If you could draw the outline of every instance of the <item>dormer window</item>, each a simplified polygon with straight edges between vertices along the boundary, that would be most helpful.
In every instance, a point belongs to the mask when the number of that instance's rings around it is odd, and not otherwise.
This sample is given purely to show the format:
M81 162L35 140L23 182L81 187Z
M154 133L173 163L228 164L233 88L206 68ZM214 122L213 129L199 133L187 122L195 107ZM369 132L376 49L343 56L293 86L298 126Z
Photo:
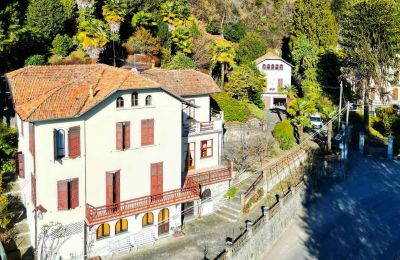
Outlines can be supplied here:
M118 97L116 101L116 107L119 108L123 108L124 106L124 99L122 97Z
M280 70L283 70L283 66L282 63L279 67Z
M145 102L146 106L151 106L152 104L152 96L151 95L147 95L145 99Z
M269 63L267 66L267 70L270 70L270 66L271 67Z
M131 101L131 105L132 107L137 106L138 106L138 94L137 92L133 92L131 96L132 100Z

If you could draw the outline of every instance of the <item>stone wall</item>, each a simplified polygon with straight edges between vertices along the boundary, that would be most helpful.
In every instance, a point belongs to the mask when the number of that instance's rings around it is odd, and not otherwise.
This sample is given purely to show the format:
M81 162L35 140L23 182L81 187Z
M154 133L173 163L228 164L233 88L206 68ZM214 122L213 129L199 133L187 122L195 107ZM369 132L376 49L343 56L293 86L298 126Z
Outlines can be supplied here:
M227 242L225 249L216 259L235 259L239 260L250 259L257 259L271 248L271 247L284 231L287 226L294 218L301 207L305 192L305 188L303 182L302 182L295 187L294 187L270 209L266 208L263 209L263 215L254 223L246 222L246 230L238 237L233 240L233 242Z

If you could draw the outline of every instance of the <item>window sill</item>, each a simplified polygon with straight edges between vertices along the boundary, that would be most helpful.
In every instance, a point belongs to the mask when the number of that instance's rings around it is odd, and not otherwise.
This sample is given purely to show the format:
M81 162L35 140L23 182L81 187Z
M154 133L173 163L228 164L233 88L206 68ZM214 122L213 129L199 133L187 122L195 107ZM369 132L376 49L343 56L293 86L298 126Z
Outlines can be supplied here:
M120 150L114 150L117 152L126 152L136 150L143 148L154 147L158 146L158 144L150 144L148 145L144 145L132 147L128 149Z
M211 156L201 157L199 158L201 159L206 159L213 158L213 155L209 155Z
M69 157L65 157L54 159L54 162L58 162L61 163L63 161L75 160L76 159L81 158L81 156L78 156L73 158Z

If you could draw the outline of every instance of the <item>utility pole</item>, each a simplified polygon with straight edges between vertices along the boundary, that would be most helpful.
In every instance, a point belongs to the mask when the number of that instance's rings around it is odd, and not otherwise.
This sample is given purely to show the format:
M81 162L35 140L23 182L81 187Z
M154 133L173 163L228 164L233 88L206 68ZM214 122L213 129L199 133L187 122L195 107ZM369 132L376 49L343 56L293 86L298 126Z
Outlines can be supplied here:
M339 106L339 110L338 125L338 131L340 131L341 127L341 116L342 104L343 88L343 82L341 79L340 86L340 91Z

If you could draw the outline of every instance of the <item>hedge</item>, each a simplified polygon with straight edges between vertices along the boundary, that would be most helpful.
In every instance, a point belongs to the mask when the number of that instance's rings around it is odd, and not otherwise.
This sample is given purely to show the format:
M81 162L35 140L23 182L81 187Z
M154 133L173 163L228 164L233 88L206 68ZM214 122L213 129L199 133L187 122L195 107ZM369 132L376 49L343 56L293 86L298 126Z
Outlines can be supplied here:
M224 117L226 121L237 122L242 122L244 123L248 121L249 117L249 110L246 102L242 101L239 101L229 96L226 92L221 92L216 94L215 93L212 97L216 102L221 110L224 111Z
M254 104L253 103L249 103L248 106L248 108L250 112L252 117L256 118L262 121L265 119L265 114L263 110L259 108Z
M274 129L273 132L274 137L278 140L280 144L280 148L283 150L288 150L295 146L296 140L294 136L294 129L289 120L282 120L282 121L276 124Z

